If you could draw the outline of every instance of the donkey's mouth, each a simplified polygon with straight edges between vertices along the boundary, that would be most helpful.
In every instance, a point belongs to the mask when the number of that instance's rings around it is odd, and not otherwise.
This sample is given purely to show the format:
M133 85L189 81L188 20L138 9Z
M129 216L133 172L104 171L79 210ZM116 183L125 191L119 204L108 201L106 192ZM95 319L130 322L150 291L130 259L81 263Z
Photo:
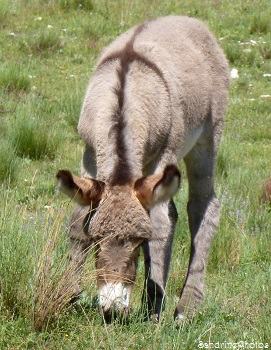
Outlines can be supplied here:
M106 321L113 319L115 319L120 315L128 315L129 305L130 300L131 288L128 288L126 284L120 283L105 283L99 290L99 302L100 310L103 314Z
M121 322L127 322L129 314L129 308L124 308L120 309L116 306L118 305L112 305L114 306L106 311L102 310L101 310L103 318L106 323L111 323L117 320L121 320Z

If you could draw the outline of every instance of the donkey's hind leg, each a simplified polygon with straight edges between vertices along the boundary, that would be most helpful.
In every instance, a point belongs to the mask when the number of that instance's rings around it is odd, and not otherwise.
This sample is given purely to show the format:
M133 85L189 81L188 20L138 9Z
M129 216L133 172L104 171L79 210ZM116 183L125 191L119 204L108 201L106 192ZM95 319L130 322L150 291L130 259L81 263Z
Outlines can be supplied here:
M214 140L212 133L201 138L190 152L185 158L189 184L189 200L187 208L191 235L191 248L189 266L185 284L183 288L179 302L175 311L175 318L181 320L187 316L191 316L203 297L204 279L207 261L212 240L218 225L219 218L220 206L214 191L214 178L216 151L217 147L214 143L218 144L219 140Z

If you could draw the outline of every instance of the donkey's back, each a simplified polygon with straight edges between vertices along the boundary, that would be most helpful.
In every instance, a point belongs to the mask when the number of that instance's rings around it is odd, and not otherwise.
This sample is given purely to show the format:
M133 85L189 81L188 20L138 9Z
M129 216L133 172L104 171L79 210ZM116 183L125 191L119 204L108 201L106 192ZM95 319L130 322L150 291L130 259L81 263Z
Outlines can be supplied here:
M222 129L222 122L226 109L228 85L228 67L226 58L213 36L202 22L188 17L169 16L148 22L128 30L107 47L101 57L88 87L78 127L80 134L86 143L82 173L87 179L80 179L65 172L59 174L60 186L69 196L74 195L80 205L75 209L72 220L77 224L71 226L72 256L83 262L83 250L93 240L99 248L96 253L96 263L99 269L98 284L102 311L108 312L113 309L127 309L135 273L131 274L132 263L135 269L139 246L143 247L146 272L146 286L143 300L147 301L149 313L160 314L166 284L172 243L177 214L172 197L178 187L179 175L176 167L178 160L185 159L189 183L188 217L191 234L191 253L187 277L175 315L179 319L193 310L203 297L203 283L206 263L210 246L219 218L219 205L213 188L216 156ZM95 207L95 215L90 214L88 207L92 200ZM115 271L122 271L117 280ZM110 266L114 273L110 274Z
M161 168L167 163L174 163L185 156L191 149L203 131L205 123L221 124L224 115L227 101L228 73L227 62L222 51L205 25L200 21L187 17L169 16L140 25L129 30L116 39L102 54L89 86L79 123L79 132L88 145L94 148L98 166L98 175L103 178L111 177L114 166L112 156L112 146L118 142L117 134L122 127L123 133L121 137L125 143L133 178L142 175L142 165L145 173L152 172L156 169L158 160ZM112 119L112 112L120 111Z

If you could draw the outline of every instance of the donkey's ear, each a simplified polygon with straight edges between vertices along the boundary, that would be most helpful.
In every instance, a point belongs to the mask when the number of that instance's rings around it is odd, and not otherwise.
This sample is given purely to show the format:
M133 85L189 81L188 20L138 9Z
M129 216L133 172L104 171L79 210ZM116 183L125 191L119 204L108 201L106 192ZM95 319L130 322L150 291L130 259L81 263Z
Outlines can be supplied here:
M137 197L144 207L151 209L154 205L172 198L179 188L181 176L179 171L175 165L168 165L165 169L163 173L143 177L137 180L134 185L134 189Z
M96 180L87 178L81 178L74 175L69 171L65 170L59 170L56 176L58 181L58 187L60 191L72 199L77 203L81 205L89 205L93 202L94 203L98 202L101 198L104 188L104 182Z

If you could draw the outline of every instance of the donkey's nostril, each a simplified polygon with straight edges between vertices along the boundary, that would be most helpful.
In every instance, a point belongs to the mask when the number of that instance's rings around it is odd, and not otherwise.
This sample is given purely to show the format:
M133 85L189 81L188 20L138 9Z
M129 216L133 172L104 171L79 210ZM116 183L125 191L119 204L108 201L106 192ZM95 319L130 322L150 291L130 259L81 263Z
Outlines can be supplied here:
M108 310L104 311L103 309L103 314L104 320L106 323L110 323L114 321L115 318L116 320L116 314L115 312L111 310Z
M123 290L123 299L126 301L128 298L128 292L126 287L124 287Z

